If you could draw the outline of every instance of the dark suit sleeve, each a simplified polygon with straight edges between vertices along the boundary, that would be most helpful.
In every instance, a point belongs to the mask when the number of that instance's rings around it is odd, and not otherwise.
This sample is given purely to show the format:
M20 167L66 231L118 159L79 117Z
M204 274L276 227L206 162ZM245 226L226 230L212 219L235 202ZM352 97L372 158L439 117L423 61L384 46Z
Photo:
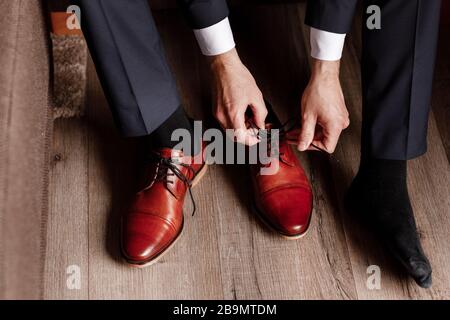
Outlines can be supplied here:
M340 34L348 33L350 30L353 18L358 1L359 0L308 0L305 23L308 25L317 29Z
M228 17L229 13L228 6L226 0L176 0L184 12L190 24L193 29L200 29L208 27L213 25Z

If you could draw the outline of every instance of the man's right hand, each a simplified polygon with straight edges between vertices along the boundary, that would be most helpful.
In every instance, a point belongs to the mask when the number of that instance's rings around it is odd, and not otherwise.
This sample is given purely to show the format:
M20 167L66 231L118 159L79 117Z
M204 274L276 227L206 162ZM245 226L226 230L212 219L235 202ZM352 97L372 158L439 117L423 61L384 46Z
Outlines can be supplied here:
M312 144L330 153L333 153L338 142L341 132L350 125L349 114L346 107L339 79L339 61L323 61L314 59L312 73L310 81L303 95L301 104L302 124L298 148L300 151L311 150L316 150Z
M265 119L267 115L267 110L264 101L263 96L250 72L241 61L235 49L217 56L208 57L209 64L211 68L213 76L213 86L214 108L213 112L215 117L224 129L235 129L235 139L237 142L249 145L253 145L259 142L258 137L254 134L254 130L247 128L245 114L248 108L251 108L254 123L261 129L265 129Z

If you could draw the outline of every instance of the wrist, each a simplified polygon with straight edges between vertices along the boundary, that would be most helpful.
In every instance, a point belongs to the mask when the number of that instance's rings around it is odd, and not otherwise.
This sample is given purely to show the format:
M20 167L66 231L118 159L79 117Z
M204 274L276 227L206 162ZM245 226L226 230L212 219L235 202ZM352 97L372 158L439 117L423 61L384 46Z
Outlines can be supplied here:
M339 79L340 61L341 60L333 61L328 61L316 59L313 59L312 70L312 78L322 78L335 79Z
M213 71L218 69L220 70L236 64L237 63L241 63L239 56L236 49L233 49L223 54L212 56L208 56L207 59L209 65Z

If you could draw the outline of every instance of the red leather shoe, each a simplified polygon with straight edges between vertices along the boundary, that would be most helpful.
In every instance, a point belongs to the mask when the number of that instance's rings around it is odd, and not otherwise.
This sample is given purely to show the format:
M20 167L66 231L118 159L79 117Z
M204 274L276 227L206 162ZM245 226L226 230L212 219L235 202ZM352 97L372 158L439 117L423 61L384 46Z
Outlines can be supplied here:
M261 174L261 168L268 166L263 164L251 165L251 174L253 183L254 199L254 207L257 214L266 225L284 237L290 239L297 239L303 236L309 228L313 206L313 195L311 186L302 166L285 138L280 137L279 148L279 156L271 158L271 161L275 161L274 165L278 165L278 169L274 174L268 175Z
M122 219L122 235L121 244L123 256L128 263L136 267L145 267L157 262L178 240L183 230L183 205L186 193L202 178L206 171L203 155L203 151L196 159L200 164L193 163L194 157L183 156L181 151L165 148L154 152L155 159L147 166L145 177L147 181L144 188L136 194L131 206Z

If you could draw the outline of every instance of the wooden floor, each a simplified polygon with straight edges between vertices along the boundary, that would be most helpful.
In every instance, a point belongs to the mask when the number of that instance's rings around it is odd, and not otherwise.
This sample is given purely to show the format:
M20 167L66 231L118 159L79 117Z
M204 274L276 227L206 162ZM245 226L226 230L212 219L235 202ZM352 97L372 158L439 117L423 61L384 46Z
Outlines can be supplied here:
M315 153L298 155L310 174L315 193L315 207L312 226L307 236L297 241L287 241L270 232L256 220L249 207L248 176L246 166L213 166L194 192L199 208L195 216L186 215L186 228L182 239L158 264L143 270L130 269L121 262L118 247L118 229L120 213L130 196L137 175L135 142L120 138L114 128L109 111L91 63L89 75L87 116L82 119L58 120L55 127L54 152L51 180L51 211L48 221L45 291L45 298L68 299L399 299L450 299L450 134L449 129L450 111L450 53L448 47L441 48L429 133L429 151L425 157L409 162L409 188L423 244L434 268L434 284L431 290L422 290L399 272L400 268L347 215L342 207L343 195L357 168L359 157L359 135L361 120L361 98L358 53L360 43L357 30L349 38L343 58L342 80L352 123L342 138L333 160ZM301 93L307 82L309 69L307 30L303 25L304 4L240 7L233 15L233 24L241 56L255 76L266 97L272 101L281 119L297 111ZM178 80L184 103L191 115L212 124L207 72L192 35L177 12L159 12L156 17L167 51L167 55ZM368 265L378 265L381 269L381 290L369 290L366 286ZM68 290L66 268L74 264L81 268L81 290ZM187 200L186 213L191 206Z

